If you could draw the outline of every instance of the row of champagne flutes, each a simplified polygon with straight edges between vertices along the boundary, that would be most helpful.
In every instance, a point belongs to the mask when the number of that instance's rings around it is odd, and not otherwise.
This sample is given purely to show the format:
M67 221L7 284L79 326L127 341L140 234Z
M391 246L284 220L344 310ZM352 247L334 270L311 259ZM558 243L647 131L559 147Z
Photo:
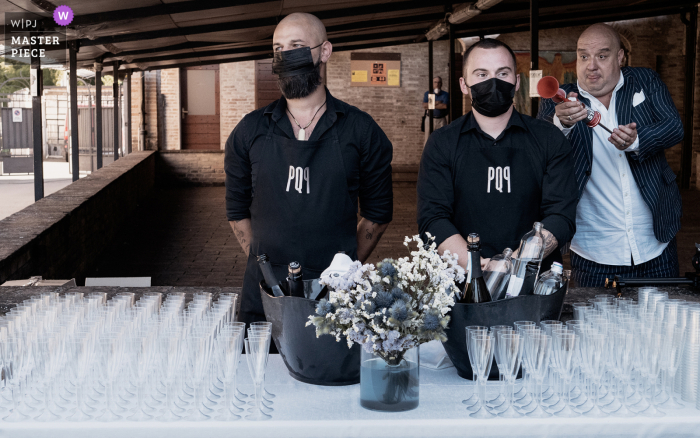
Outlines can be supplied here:
M189 420L236 420L242 417L253 420L270 418L272 393L263 394L264 374L270 342L270 323L255 323L246 330L245 324L235 321L237 294L221 294L214 303L210 293L196 293L187 305L184 293L169 293L164 300L161 293L146 293L136 302L134 293L120 293L107 301L107 293L68 293L64 295L48 292L25 301L0 319L0 363L2 371L0 386L0 417L4 421L82 421L155 420L166 421ZM244 346L249 369L255 383L256 395L252 400L236 387L238 366Z
M569 417L583 415L594 417L612 416L664 416L666 410L686 407L675 395L673 382L686 346L686 333L696 329L686 326L688 312L700 312L700 305L669 299L660 292L652 299L643 303L611 296L598 296L589 303L574 304L576 319L565 323L558 321L518 321L512 326L466 327L469 357L477 385L475 393L463 402L474 418L511 417L529 416L533 417L558 416ZM486 396L486 383L495 358L501 380L498 397ZM521 388L515 393L516 379L522 370Z

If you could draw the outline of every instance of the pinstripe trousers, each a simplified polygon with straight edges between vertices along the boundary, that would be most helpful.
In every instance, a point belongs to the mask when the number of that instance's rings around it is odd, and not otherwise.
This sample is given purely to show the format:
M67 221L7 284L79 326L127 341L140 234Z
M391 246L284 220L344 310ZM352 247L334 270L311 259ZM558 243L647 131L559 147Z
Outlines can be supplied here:
M633 264L629 266L603 265L584 258L571 251L571 262L574 280L579 287L604 287L606 278L612 279L615 275L628 278L652 278L675 277L679 277L679 268L676 237L674 237L669 243L665 250L657 257L642 264Z

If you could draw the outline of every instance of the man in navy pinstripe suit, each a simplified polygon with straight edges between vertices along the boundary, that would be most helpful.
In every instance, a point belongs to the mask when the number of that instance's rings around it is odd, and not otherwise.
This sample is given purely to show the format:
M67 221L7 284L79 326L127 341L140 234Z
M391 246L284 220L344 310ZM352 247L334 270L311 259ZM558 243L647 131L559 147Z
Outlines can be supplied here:
M586 111L580 103L571 101L555 105L551 99L543 99L538 116L555 124L567 137L572 146L579 194L576 222L576 233L571 243L571 260L577 285L585 287L603 286L606 279L618 275L625 277L671 277L679 275L675 235L679 231L682 211L680 194L675 181L676 176L667 163L664 151L683 139L683 126L666 86L652 69L621 67L624 55L619 36L611 26L596 24L585 30L579 38L577 46L577 84L566 84L561 87L569 97L576 97L601 113L601 124L613 129L612 135L599 126L590 129L585 123Z

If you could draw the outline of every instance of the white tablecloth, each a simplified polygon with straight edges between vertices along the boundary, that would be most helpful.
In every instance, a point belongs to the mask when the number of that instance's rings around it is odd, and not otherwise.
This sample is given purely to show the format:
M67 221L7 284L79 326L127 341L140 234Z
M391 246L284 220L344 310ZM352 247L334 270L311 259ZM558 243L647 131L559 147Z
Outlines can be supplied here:
M266 388L277 396L274 400L272 420L261 422L244 421L224 422L211 421L162 423L157 421L140 423L126 421L110 423L91 422L77 423L66 422L44 423L33 422L17 423L0 423L0 438L234 438L248 437L263 438L300 437L304 438L357 437L405 438L416 437L480 437L503 436L510 437L639 437L644 436L665 438L700 436L700 411L689 405L684 410L667 410L667 416L660 418L649 418L642 416L627 418L609 417L598 419L588 417L535 419L531 418L478 420L470 418L461 401L472 393L471 383L458 377L454 367L437 371L420 368L420 405L416 410L400 413L383 413L366 410L359 405L360 386L332 387L313 386L294 380L288 373L280 357L274 354L269 361L266 377ZM245 392L253 392L244 356L240 365L240 389Z

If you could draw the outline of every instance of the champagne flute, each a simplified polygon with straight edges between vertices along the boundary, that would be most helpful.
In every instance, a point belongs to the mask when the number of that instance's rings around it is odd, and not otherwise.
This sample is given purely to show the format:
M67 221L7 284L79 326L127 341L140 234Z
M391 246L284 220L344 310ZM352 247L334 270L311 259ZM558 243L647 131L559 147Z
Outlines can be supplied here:
M246 359L255 388L255 405L250 414L245 417L248 420L261 421L273 418L262 410L262 388L267 360L267 356L269 349L270 336L250 336L244 340L246 355Z

